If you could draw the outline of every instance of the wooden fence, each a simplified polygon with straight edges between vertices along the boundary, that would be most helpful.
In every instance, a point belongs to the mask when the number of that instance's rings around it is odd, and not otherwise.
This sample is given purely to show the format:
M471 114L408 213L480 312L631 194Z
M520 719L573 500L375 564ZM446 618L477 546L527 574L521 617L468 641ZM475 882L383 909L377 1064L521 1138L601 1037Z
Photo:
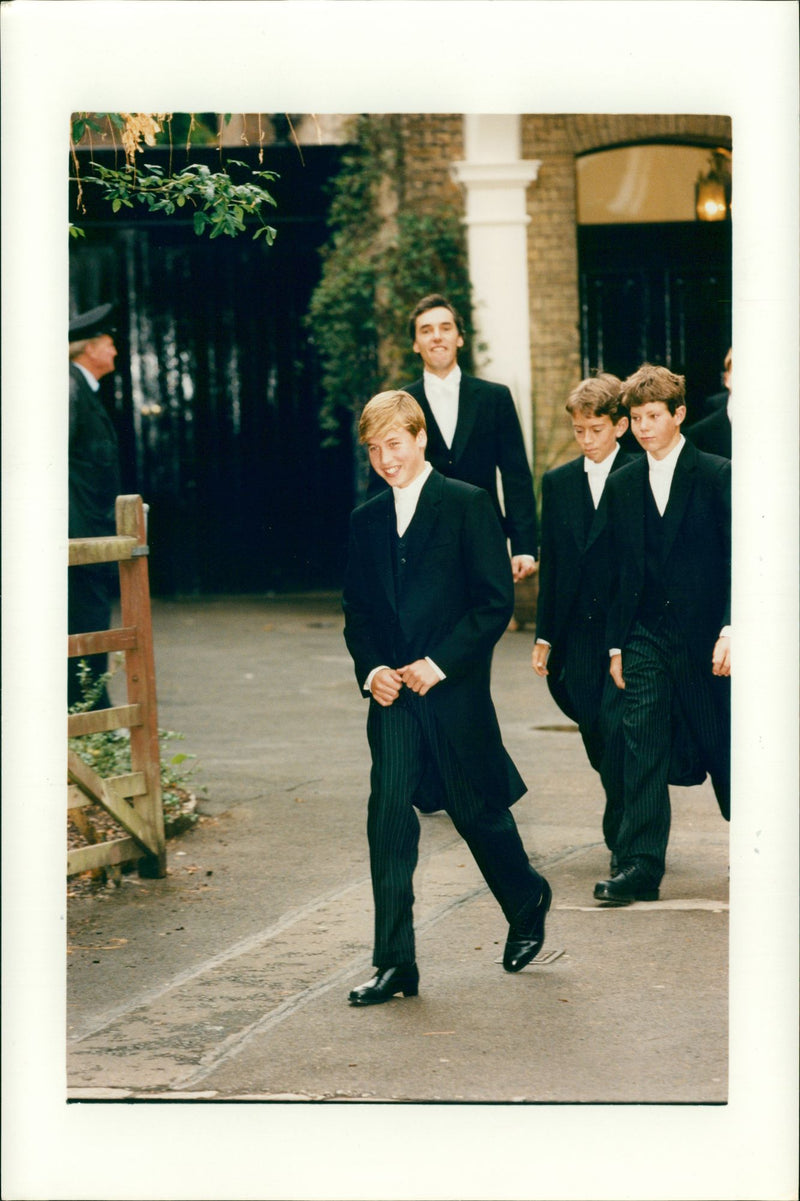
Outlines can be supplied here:
M138 494L116 497L116 536L69 540L69 567L115 561L119 564L121 628L69 635L68 657L83 657L91 654L124 652L127 687L127 705L68 715L68 737L126 728L130 731L131 773L103 779L71 749L68 754L68 813L91 844L68 851L67 875L100 870L137 859L140 876L166 876L166 853L162 801L155 676L144 507ZM90 801L101 805L123 829L127 836L102 842L94 842L94 830L81 811Z

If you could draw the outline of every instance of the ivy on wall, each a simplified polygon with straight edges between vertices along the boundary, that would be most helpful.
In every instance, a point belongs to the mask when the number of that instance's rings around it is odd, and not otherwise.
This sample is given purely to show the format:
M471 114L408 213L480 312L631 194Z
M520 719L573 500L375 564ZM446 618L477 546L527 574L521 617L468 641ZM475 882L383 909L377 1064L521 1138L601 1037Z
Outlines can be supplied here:
M307 322L321 359L323 398L319 419L328 445L335 443L372 394L387 388L402 386L421 374L421 360L413 352L408 335L408 315L418 300L430 292L444 293L461 313L467 328L460 363L470 371L471 296L465 236L459 208L437 199L411 202L406 198L402 117L365 115L356 120L353 147L343 158L341 169L334 183L329 219L332 234L322 253L322 277L312 296Z

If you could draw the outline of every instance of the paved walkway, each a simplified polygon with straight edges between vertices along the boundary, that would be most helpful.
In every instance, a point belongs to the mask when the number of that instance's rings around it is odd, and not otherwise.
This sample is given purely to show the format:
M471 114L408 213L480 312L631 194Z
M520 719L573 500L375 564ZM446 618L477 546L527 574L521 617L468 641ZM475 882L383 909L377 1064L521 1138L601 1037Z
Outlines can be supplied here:
M673 829L661 901L605 910L592 901L593 883L607 874L608 858L600 836L601 788L586 760L575 728L560 713L529 667L532 632L506 633L495 653L494 694L507 747L530 787L513 811L533 862L548 876L555 894L543 960L510 977L499 966L506 926L463 844L445 814L422 818L420 866L416 878L420 995L370 1009L351 1009L347 991L370 976L371 899L364 823L369 764L361 700L341 635L342 621L337 596L156 602L153 607L161 726L186 735L182 750L197 755L200 825L169 845L169 873L165 880L142 880L129 874L118 889L71 900L68 915L68 1096L73 1100L287 1101L294 1131L310 1108L301 1102L440 1102L424 1111L426 1126L454 1115L450 1102L485 1103L477 1109L514 1138L516 1115L534 1103L546 1179L571 1180L573 1153L544 1134L566 1103L584 1147L609 1154L608 1121L690 1121L684 1155L708 1114L723 1115L728 1094L728 826L721 820L710 786L673 790ZM667 1192L508 1193L525 1196L678 1196ZM504 1197L480 1177L457 1196ZM366 1188L355 1197L428 1195ZM359 1119L386 1107L357 1105ZM408 1111L391 1105L393 1129ZM474 1114L458 1105L459 1121Z
M71 1097L195 1094L224 1097L441 1101L722 1102L727 1095L727 827L720 819L710 786L674 791L674 827L660 903L604 909L592 902L592 884L607 873L607 855L600 839L601 792L578 737L529 668L530 632L507 633L496 652L493 687L506 743L530 788L513 810L531 857L553 883L554 899L543 962L510 977L498 965L506 930L501 914L446 814L424 817L416 886L421 996L364 1011L346 1005L347 990L370 974L371 900L364 821L368 766L362 702L343 643L337 597L156 603L154 613L161 726L185 734L184 750L197 755L202 823L169 846L169 876L158 882L127 875L119 889L69 903L69 1086Z

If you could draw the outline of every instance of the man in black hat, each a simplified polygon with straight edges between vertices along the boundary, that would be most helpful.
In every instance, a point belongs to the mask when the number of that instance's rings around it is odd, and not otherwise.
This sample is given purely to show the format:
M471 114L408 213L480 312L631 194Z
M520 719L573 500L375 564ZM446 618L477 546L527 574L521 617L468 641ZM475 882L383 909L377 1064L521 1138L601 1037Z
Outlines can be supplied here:
M115 500L121 489L117 434L99 394L99 380L113 371L117 352L111 320L113 305L103 304L70 320L69 327L69 538L97 537L115 533ZM68 595L68 626L70 634L109 629L114 570L111 564L70 567ZM72 658L68 667L68 702L70 706L84 699L79 680L79 660ZM103 675L108 665L105 654L86 657L93 676ZM104 687L94 704L95 709L107 707L111 704Z

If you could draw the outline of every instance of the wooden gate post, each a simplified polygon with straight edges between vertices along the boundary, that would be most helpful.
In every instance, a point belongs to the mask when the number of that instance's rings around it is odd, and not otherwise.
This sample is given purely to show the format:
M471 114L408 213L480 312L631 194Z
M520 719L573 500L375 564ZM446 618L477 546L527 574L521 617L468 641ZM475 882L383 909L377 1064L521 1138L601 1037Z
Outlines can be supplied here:
M85 797L100 804L122 825L130 837L69 851L67 869L69 875L137 859L141 876L166 876L166 850L162 802L155 673L144 510L140 495L116 497L117 536L69 540L69 565L118 561L122 628L69 635L68 654L73 657L96 653L124 651L127 686L127 705L69 715L68 730L69 737L126 727L130 730L131 774L102 779L72 751L68 755L69 808L85 804Z
M140 707L140 725L130 727L132 772L142 771L145 779L148 802L141 815L149 827L156 853L145 856L138 866L141 875L164 877L166 873L166 856L160 769L160 750L158 734L156 683L149 582L147 536L143 504L140 496L117 496L115 513L118 536L134 536L138 542L130 558L119 562L121 617L122 626L134 626L138 632L137 644L126 652L127 697L129 705L136 704Z

